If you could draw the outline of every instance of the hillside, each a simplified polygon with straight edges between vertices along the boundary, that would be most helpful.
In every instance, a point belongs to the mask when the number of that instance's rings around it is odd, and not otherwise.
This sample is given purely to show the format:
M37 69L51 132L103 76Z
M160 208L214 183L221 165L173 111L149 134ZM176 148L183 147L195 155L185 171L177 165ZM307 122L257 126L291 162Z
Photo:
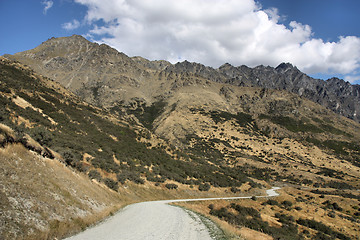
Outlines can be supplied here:
M33 68L2 58L0 66L0 100L2 105L0 119L2 124L13 129L19 144L25 145L28 136L38 143L40 147L31 149L44 157L53 158L75 173L85 176L100 184L105 191L113 192L105 187L126 194L126 201L170 197L227 195L248 193L255 194L272 185L283 186L281 201L290 201L293 206L271 205L264 207L260 201L252 206L264 216L263 220L275 228L267 233L275 238L277 229L296 231L300 239L308 239L316 236L318 232L302 220L313 217L335 231L341 231L347 236L353 236L360 230L358 205L360 180L360 151L358 143L360 139L360 125L354 121L292 91L278 90L278 85L262 87L228 81L224 72L229 75L231 66L225 65L216 70L198 64L185 62L173 65L165 61L149 61L140 57L130 58L105 45L92 43L78 36L68 38L50 39L35 49L6 57L15 58ZM194 206L212 216L221 216L221 212L214 211L222 206L232 213L234 206L221 204L212 209ZM281 224L283 220L279 214L284 211L293 217L293 224ZM294 66L282 65L270 71L280 73L285 67L297 72ZM2 141L5 148L9 139L5 133ZM329 207L334 201L339 202L340 208ZM258 232L262 229L246 226ZM249 80L254 81L255 75L250 75ZM244 202L249 208L252 202ZM320 215L314 209L322 209ZM304 229L310 233L303 234ZM284 80L289 81L284 74Z
M16 62L0 58L0 100L1 104L0 127L1 160L2 206L1 222L6 224L1 226L1 236L14 239L49 239L66 236L70 233L76 232L97 221L126 203L152 199L204 196L214 196L218 193L229 195L223 190L211 189L201 193L191 185L198 185L198 188L211 186L203 183L211 181L215 184L222 181L225 186L253 183L246 175L234 175L234 171L228 167L222 168L201 160L193 162L184 159L163 141L137 123L133 116L119 116L87 104L55 82ZM224 177L216 179L219 174ZM168 190L179 188L175 191ZM195 178L195 174L201 174Z

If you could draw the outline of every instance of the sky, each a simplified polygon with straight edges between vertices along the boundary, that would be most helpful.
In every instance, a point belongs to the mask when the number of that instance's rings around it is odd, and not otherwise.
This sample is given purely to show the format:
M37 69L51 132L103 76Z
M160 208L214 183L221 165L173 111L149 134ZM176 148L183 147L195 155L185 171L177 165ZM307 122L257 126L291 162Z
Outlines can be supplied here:
M282 62L290 62L304 72L313 77L325 79L332 77L338 77L355 84L360 84L360 11L360 0L354 0L153 0L0 0L0 55L16 53L34 48L51 37L69 36L78 34L98 43L105 43L130 56L141 56L151 60L167 60L173 63L186 60L217 68L226 62L235 66L244 65L252 67L262 65L275 67Z

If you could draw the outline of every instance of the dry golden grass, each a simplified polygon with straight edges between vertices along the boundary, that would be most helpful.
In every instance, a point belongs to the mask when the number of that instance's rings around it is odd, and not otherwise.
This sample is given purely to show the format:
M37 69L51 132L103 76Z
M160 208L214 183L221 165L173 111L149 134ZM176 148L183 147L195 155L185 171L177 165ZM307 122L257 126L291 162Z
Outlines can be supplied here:
M360 225L359 220L353 222L347 219L340 217L345 215L352 216L356 210L352 207L358 208L359 204L359 200L330 195L326 195L320 198L320 195L311 193L308 189L299 189L292 187L284 187L279 191L281 195L272 199L277 201L280 205L262 205L263 202L267 201L267 198L259 198L255 201L248 199L235 200L207 201L197 202L175 203L202 214L208 217L218 224L228 236L237 237L247 240L264 239L272 239L272 237L260 232L255 231L244 227L232 225L209 214L209 204L213 204L216 209L227 206L231 203L235 203L245 207L250 207L259 211L261 215L262 220L268 222L270 226L281 227L282 224L274 217L276 213L279 213L294 217L295 221L300 218L307 219L312 219L322 223L328 226L334 230L344 234L354 239L359 239ZM329 209L323 209L325 201L336 202L344 210L340 211L335 211L335 217L330 217L328 214L333 211ZM318 232L314 230L300 225L298 225L298 229L299 233L306 229L313 236ZM281 206L282 201L289 201L293 203L292 207L288 209ZM304 202L300 202L295 199L300 196L306 200ZM300 207L297 211L294 207Z
M6 228L2 229L0 235L8 239L47 239L66 236L70 233L79 231L87 226L96 222L118 209L129 201L128 199L121 199L121 195L109 191L106 187L95 184L89 180L87 176L75 172L56 160L51 160L29 151L19 144L14 145L9 145L4 148L0 148L0 160L1 164L0 175L0 182L2 183L1 202L1 209L3 213L0 217L1 222L8 222Z
M242 237L247 240L273 240L273 237L269 236L269 235L256 231L253 230L245 227L242 227L239 232Z

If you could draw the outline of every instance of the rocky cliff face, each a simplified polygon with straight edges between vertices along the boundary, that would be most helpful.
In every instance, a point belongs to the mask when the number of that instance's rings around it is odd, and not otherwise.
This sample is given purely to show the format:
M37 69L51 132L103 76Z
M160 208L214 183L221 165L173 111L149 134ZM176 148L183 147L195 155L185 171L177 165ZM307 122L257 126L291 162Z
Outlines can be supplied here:
M131 58L104 44L101 45L87 41L84 37L74 35L70 37L50 39L34 49L6 57L17 60L30 66L44 75L54 79L89 102L100 106L111 107L120 102L125 102L136 97L148 103L154 102L160 97L167 97L172 91L180 86L187 86L196 83L195 78L200 78L209 81L244 87L259 87L270 89L285 90L299 95L328 108L337 113L360 123L360 86L351 84L335 77L326 81L312 78L303 73L294 66L288 63L283 63L275 68L267 66L258 66L254 68L243 66L235 67L229 64L225 64L216 69L197 63L192 63L185 61L174 65L166 61L150 61L140 57Z
M326 81L312 78L303 73L290 63L283 63L275 68L267 66L258 66L254 68L250 68L246 66L235 67L229 64L224 64L218 69L214 69L195 63L183 62L172 66L172 71L183 72L190 72L209 79L213 81L227 83L233 85L247 87L261 87L269 89L285 90L299 95L300 96L322 105L341 115L359 122L360 116L357 114L360 110L360 85L351 85L350 83L338 78L332 78Z
M300 96L307 98L328 108L339 114L359 122L360 118L357 114L360 109L360 85L352 85L349 83L337 78L332 78L326 81L312 78L303 73L295 67L288 63L282 63L276 68L260 66L253 68L254 69L243 66L237 68L227 65L219 68L220 72L227 77L227 80L231 79L231 83L240 86L256 86L273 89L286 90L297 94Z

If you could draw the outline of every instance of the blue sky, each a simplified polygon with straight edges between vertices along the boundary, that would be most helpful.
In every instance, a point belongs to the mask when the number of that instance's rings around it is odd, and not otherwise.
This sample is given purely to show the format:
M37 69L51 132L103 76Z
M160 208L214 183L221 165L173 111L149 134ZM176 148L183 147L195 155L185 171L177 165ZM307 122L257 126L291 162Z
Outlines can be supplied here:
M163 59L173 62L186 60L198 62L217 68L226 61L236 66L244 64L253 67L260 64L274 66L282 62L290 62L309 75L325 79L334 76L359 84L360 80L360 29L357 25L360 21L360 0L258 0L145 0L24 0L0 0L0 55L19 52L33 48L52 37L69 36L73 34L83 35L90 40L105 43L130 56L139 55L152 60Z

